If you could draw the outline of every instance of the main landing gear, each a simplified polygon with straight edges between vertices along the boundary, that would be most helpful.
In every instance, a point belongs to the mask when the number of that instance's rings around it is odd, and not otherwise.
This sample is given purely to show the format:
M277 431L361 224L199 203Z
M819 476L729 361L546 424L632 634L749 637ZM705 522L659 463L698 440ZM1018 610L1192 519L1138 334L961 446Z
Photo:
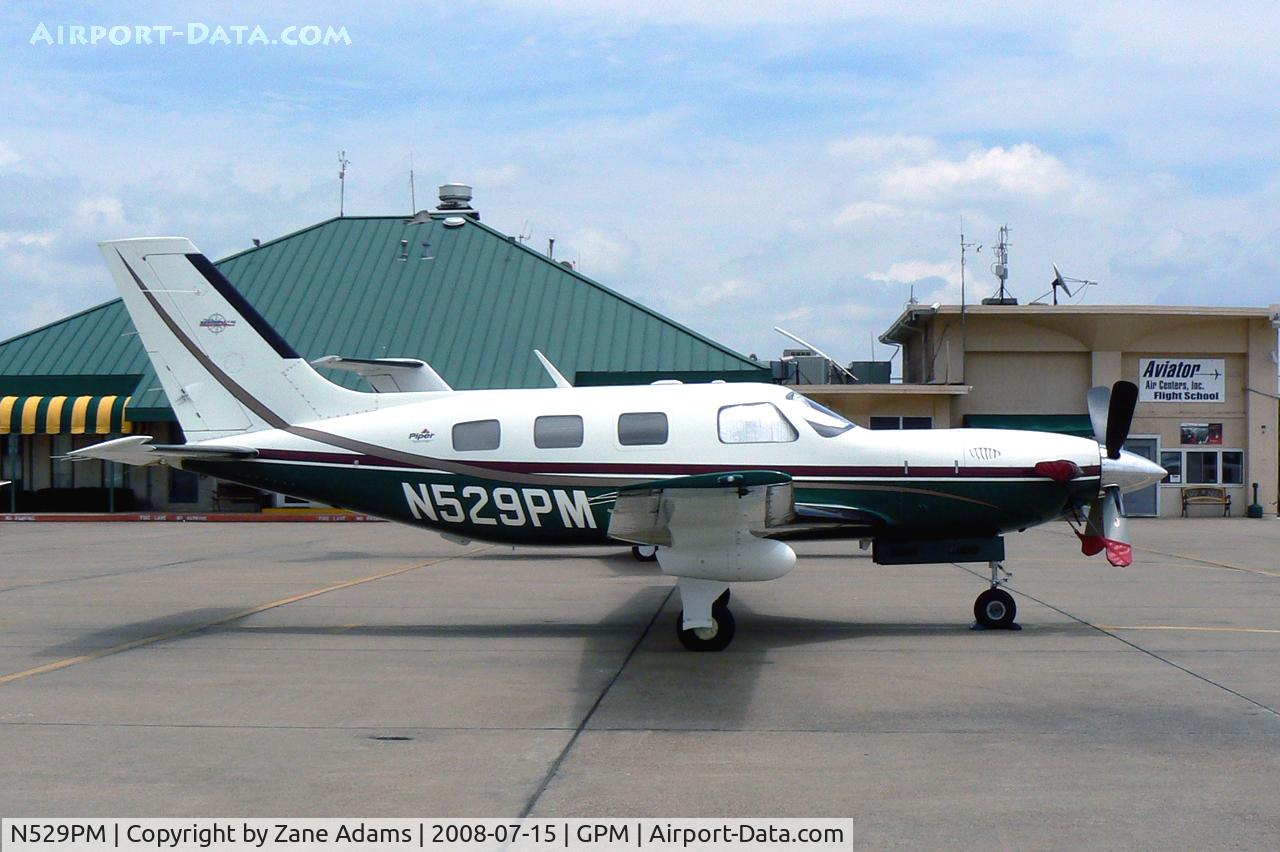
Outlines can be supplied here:
M1021 629L1015 623L1017 607L1013 596L1001 587L1011 577L1011 573L1006 570L1001 562L993 561L989 563L991 574L991 587L977 596L974 605L974 615L978 627L984 629L1003 629L1014 630Z

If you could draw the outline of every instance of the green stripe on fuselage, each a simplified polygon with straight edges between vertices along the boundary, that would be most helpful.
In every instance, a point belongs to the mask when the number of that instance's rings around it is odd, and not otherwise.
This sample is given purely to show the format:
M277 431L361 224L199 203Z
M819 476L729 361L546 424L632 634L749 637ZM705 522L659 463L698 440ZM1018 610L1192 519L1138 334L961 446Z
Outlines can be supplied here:
M253 461L188 461L183 467L231 481L478 540L524 544L583 545L605 543L616 486L599 486L586 477L565 476L562 483L532 486L519 483L410 469L396 470L343 465ZM1090 478L1063 485L1047 480L922 479L795 482L796 502L858 509L882 518L886 537L915 539L990 536L1039 524L1060 516L1069 506L1084 503L1098 492L1098 479Z

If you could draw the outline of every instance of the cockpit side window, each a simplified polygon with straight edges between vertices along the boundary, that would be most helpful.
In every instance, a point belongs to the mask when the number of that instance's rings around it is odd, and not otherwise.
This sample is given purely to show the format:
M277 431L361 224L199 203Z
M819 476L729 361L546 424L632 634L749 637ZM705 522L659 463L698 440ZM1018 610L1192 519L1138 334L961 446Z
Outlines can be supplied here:
M723 407L719 410L718 423L719 438L722 443L731 444L764 443L783 443L797 441L798 431L773 404L765 402L733 405Z
M857 427L851 422L836 412L792 390L787 396L787 400L799 402L807 407L804 417L809 426L820 436L828 438L840 435Z

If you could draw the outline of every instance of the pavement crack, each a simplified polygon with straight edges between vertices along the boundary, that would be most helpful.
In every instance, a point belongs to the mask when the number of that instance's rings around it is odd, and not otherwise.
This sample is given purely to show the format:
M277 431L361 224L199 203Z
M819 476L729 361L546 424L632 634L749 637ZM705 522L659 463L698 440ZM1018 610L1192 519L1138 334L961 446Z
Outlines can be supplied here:
M675 592L674 584L669 590L617 669L604 687L578 725L564 747L555 759L537 788L530 797L519 815L521 819L529 817L541 798L557 775L565 760L600 707L605 698L636 654Z
M1137 651L1186 674L1202 682L1225 692L1275 716L1280 718L1280 710L1250 697L1242 693L1121 636L1101 626L1023 591L1006 584L1005 588L1054 611L1076 622L1111 638ZM988 579L987 574L967 567L958 563L951 563L960 569L983 579Z

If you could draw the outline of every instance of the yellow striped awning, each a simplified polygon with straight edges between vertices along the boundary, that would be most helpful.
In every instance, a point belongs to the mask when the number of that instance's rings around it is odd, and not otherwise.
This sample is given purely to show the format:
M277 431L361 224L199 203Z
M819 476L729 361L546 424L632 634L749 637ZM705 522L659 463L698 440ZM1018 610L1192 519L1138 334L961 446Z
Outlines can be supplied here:
M131 396L46 396L0 396L0 434L97 434L128 433L132 432L132 423L126 419L126 408L131 400Z

